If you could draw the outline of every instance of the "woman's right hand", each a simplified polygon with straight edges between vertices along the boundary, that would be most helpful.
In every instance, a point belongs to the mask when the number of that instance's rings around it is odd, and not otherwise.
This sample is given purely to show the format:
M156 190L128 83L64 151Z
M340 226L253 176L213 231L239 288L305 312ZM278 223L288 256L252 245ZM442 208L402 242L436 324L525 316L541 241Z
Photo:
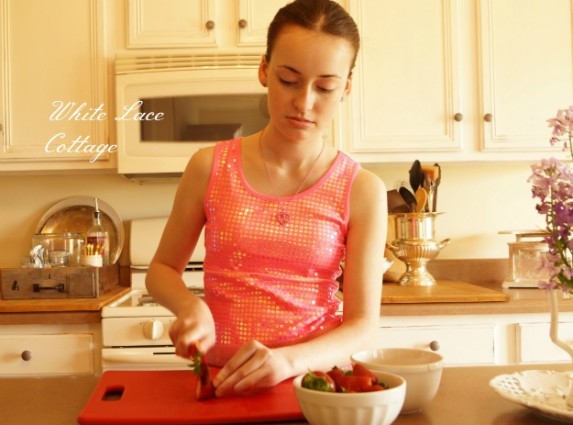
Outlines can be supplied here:
M215 344L215 326L213 317L207 305L203 300L192 294L189 294L190 298L178 311L176 319L171 326L169 331L169 335L175 348L175 354L184 358L190 358L189 347L198 343L204 353Z

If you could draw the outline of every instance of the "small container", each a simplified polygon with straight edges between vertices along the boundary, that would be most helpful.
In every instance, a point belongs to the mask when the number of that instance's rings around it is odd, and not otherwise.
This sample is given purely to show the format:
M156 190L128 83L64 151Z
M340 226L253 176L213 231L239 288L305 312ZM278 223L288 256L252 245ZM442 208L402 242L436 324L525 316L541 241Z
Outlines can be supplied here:
M62 251L51 251L49 254L50 266L53 267L64 267L69 265L69 252L65 250L60 250Z
M509 251L509 262L510 276L503 283L503 288L537 288L540 281L547 280L550 278L550 274L547 270L543 269L543 260L547 255L549 248L548 244L543 240L547 235L546 231L527 230L523 231L503 231L498 233L503 234L514 234L517 241L508 243Z
M104 228L101 223L101 213L99 209L97 197L95 200L95 209L93 213L93 223L86 233L86 244L84 249L86 255L97 255L101 256L103 260L103 264L109 264L109 234Z
M81 255L80 258L80 265L86 266L101 267L103 266L103 257L100 255Z

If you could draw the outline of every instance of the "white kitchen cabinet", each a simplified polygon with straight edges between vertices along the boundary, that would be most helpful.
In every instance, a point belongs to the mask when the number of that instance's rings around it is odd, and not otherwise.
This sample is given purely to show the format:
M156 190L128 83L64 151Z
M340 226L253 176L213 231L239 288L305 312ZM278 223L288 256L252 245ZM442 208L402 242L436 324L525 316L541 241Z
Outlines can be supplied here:
M353 79L353 90L342 108L336 131L339 146L360 161L377 162L448 161L537 160L545 153L557 150L549 145L550 132L545 121L559 109L567 107L573 97L573 17L570 0L555 0L549 4L542 0L524 2L517 0L412 0L406 8L401 0L350 0L349 7L361 30L362 45Z
M571 361L570 356L563 350L552 343L546 344L540 344L540 341L547 340L549 335L549 323L519 323L516 328L517 332L517 363L537 363L535 362L547 363L563 361ZM565 323L560 323L558 327L559 338L567 344L573 345L573 322L567 322Z
M128 15L127 48L222 48L231 49L248 46L263 47L266 43L266 34L267 28L277 10L290 0L128 0Z
M570 357L562 350L553 344L549 335L549 312L545 313L513 314L495 314L427 316L381 316L376 341L372 348L402 347L432 350L442 355L446 366L526 364L562 362L571 362ZM565 343L573 344L573 313L560 313L559 336Z
M380 348L401 347L424 349L429 349L442 355L446 364L451 365L479 365L494 364L494 338L495 324L484 324L482 325L466 325L428 326L389 328L382 328L378 330L377 340Z
M111 168L115 167L108 149L107 119L95 111L101 106L101 113L107 113L106 94L105 59L103 55L103 2L99 0L0 0L0 82L3 88L0 92L0 171L22 171L83 169L90 170ZM98 154L98 149L102 152L96 161L89 161ZM56 112L59 104L63 107L61 113Z
M0 377L14 377L30 375L35 376L46 375L94 374L99 373L101 366L101 332L98 325L9 325L0 327Z

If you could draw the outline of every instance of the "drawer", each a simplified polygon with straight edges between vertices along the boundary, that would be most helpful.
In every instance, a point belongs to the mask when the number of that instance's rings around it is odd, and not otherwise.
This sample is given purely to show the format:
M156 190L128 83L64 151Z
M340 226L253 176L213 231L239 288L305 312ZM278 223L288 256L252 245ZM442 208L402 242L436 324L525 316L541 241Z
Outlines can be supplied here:
M517 336L516 340L517 348L517 363L524 363L547 362L571 361L571 357L563 350L552 343L549 333L550 327L548 323L521 323L517 325ZM558 337L567 344L573 345L573 323L560 323L558 329Z
M494 352L495 330L495 324L486 324L484 325L433 326L405 327L379 328L377 338L377 344L379 348L392 347L400 347L430 349L439 353L443 356L446 365L495 364Z
M43 334L39 335L27 334L25 335L0 335L0 375L4 376L11 375L48 375L71 374L94 374L93 344L93 334Z

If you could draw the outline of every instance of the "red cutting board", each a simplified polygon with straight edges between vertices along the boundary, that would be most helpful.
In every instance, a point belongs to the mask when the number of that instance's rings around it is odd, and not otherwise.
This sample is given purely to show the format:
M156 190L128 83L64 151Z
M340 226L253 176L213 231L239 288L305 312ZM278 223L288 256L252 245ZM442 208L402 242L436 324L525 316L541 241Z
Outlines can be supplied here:
M175 371L108 371L104 373L80 414L77 421L83 425L116 425L205 424L253 423L267 421L283 421L303 419L292 385L292 378L272 388L249 396L226 397L197 401L195 397L195 387L197 378L192 371L179 370Z

